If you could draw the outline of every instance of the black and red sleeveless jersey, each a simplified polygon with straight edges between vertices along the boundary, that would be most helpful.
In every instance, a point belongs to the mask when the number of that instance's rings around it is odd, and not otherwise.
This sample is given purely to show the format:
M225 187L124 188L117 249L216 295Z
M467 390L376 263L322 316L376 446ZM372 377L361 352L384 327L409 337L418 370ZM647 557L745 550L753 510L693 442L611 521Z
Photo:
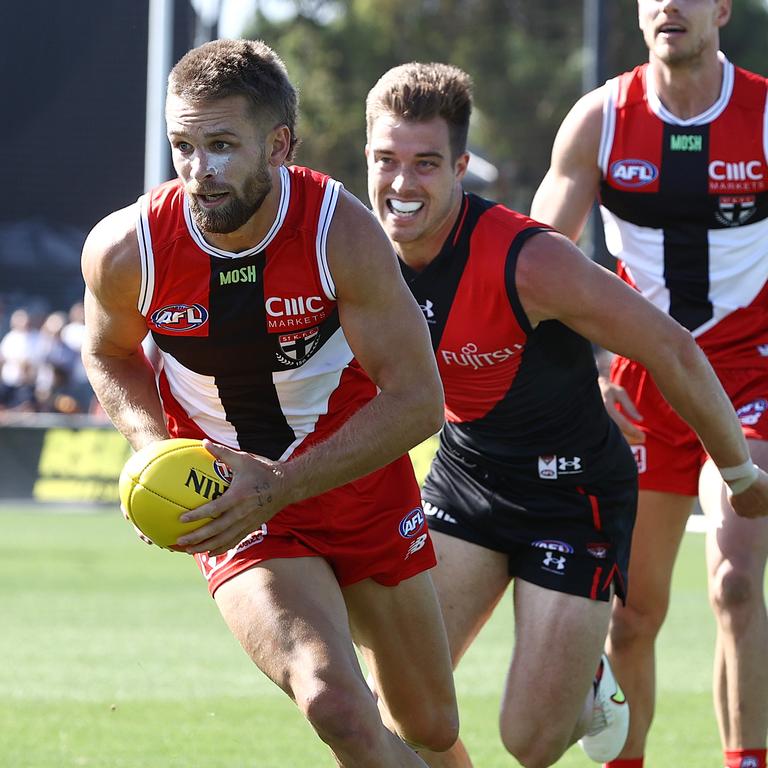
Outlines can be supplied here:
M723 81L718 100L702 114L682 121L662 105L645 64L606 83L604 117L598 160L602 176L600 198L608 249L619 261L619 274L657 306L690 330L710 357L728 365L749 365L768 353L768 239L768 80L736 67L721 54Z
M158 384L171 436L209 437L228 446L282 460L333 432L376 393L376 387L355 361L339 323L333 278L328 265L326 243L341 184L325 176L302 167L280 168L280 200L276 218L262 242L243 252L231 253L209 245L193 219L180 181L166 182L140 199L137 227L142 265L142 282L138 305L160 351L162 364Z
M515 280L517 258L525 241L548 228L512 210L472 194L465 194L458 219L440 254L419 274L401 262L403 274L427 319L446 398L446 422L442 436L451 444L482 459L499 462L542 455L566 454L583 456L602 447L611 428L597 385L597 374L590 342L557 321L542 322L533 330L518 299Z

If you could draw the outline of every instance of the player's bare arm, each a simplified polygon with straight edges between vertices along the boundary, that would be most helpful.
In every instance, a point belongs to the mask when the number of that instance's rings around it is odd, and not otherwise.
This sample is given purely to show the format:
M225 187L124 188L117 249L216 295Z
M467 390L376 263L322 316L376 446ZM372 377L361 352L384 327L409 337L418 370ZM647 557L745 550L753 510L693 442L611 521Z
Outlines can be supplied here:
M353 354L381 391L352 417L335 435L284 464L206 444L211 451L231 466L235 477L229 490L218 499L184 515L183 520L211 516L215 520L178 541L188 552L209 551L213 554L225 551L288 504L316 495L374 471L407 452L411 448L440 429L443 418L443 392L423 315L402 279L395 255L384 233L368 210L352 196L342 193L329 237L329 262L335 284L341 324Z
M575 241L580 237L599 189L600 171L598 164L598 156L603 116L603 87L587 94L576 103L564 120L556 136L553 146L550 168L534 196L531 209L532 218L549 224Z
M542 233L530 239L521 251L516 274L518 291L527 315L533 326L544 320L555 318L588 339L613 352L638 361L648 369L665 398L697 434L718 468L738 467L750 461L748 446L733 408L709 363L689 332L646 300L612 273L588 259L568 239L557 233ZM749 517L768 514L768 475L760 471L757 480L748 490L734 496L734 507L738 513Z
M553 145L550 168L533 198L531 216L537 220L552 225L575 242L580 237L599 189L600 173L598 162L599 148L602 131L604 86L585 95L572 108L561 125ZM644 442L645 436L625 414L640 421L642 416L625 390L601 374L600 381L601 392L609 413L630 443Z
M85 300L86 332L82 351L83 361L96 395L110 419L136 450L151 442L168 437L153 371L144 353L141 343L147 332L145 321L137 309L141 277L138 245L135 231L136 207L130 206L105 217L89 234L83 249L82 266L86 284Z

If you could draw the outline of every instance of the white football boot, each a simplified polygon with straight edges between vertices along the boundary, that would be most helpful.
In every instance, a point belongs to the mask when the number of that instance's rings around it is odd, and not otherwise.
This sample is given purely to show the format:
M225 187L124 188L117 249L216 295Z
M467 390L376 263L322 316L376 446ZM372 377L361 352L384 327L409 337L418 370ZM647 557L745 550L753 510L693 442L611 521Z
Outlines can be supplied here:
M584 736L579 740L579 744L590 759L599 763L609 762L617 757L625 744L628 733L630 712L626 699L612 672L607 656L603 654L601 658L601 665L594 681L594 702L592 719Z

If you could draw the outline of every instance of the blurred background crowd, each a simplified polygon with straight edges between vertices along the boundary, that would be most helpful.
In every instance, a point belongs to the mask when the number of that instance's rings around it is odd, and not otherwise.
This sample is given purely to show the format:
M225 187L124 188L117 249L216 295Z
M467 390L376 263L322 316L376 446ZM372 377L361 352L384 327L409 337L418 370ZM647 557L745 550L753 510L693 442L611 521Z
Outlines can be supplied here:
M82 302L76 302L67 309L50 310L44 299L28 296L23 304L15 305L12 301L0 298L0 420L6 412L45 412L67 414L100 414L87 380L80 356L84 327Z

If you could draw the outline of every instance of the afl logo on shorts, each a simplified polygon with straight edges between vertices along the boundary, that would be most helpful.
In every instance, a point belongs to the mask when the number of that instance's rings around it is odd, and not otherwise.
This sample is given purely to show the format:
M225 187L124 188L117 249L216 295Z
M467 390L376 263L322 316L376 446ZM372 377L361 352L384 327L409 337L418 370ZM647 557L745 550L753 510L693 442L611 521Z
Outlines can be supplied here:
M573 547L568 543L557 540L538 540L531 542L531 547L534 547L562 553L573 553L574 551Z
M175 304L166 306L155 311L151 316L151 322L159 329L179 333L197 329L206 323L208 318L208 312L202 305L196 304L191 305L181 304Z
M415 508L402 519L399 525L399 531L401 536L405 538L413 538L423 528L425 521L425 517L421 508Z
M231 483L233 476L231 469L222 461L218 459L214 461L213 467L216 475L226 483Z
M737 415L740 421L743 426L753 426L757 424L761 418L768 410L768 402L764 399L759 399L737 409Z
M647 161L639 159L624 159L615 162L611 165L609 175L619 185L626 188L635 188L644 186L653 182L658 176L658 170L655 165Z

